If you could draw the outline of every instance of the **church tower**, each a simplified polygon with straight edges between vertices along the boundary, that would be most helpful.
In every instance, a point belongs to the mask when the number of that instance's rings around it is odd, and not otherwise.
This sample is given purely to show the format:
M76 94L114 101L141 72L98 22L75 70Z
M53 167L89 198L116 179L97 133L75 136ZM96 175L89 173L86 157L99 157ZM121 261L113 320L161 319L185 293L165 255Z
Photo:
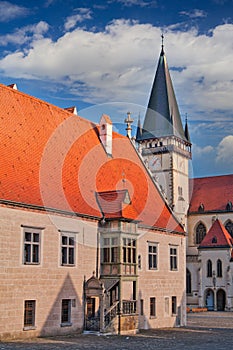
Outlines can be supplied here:
M163 38L162 34L162 46L157 68L144 120L142 127L139 122L137 130L136 139L138 145L138 149L146 165L149 169L154 179L158 184L161 191L176 215L186 227L186 217L189 201L189 181L188 162L191 157L191 145L188 128L187 121L184 130L183 128L179 111L171 79L164 51Z

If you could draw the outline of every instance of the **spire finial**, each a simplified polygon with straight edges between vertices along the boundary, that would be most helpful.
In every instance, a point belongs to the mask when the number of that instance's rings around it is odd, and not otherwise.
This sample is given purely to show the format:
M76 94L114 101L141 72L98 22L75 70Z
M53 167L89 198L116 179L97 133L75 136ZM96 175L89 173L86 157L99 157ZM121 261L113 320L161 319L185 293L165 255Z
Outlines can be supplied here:
M125 122L127 126L126 131L127 131L127 135L131 140L131 130L132 132L131 124L133 123L133 119L131 117L131 113L129 112L127 112L127 119L126 117Z
M187 113L185 113L185 121L187 125L188 118Z
M164 55L164 35L162 31L161 38L161 55Z

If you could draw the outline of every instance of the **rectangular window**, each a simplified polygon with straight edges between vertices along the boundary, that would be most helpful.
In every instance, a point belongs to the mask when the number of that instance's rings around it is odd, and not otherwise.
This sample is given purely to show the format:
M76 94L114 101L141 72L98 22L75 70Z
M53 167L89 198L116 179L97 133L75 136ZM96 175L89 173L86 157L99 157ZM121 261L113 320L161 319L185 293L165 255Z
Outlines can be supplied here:
M131 263L136 264L136 241L135 239L127 238L123 238L123 262L126 263Z
M177 248L173 248L175 247L171 248L170 249L170 270L177 270Z
M151 297L150 300L150 317L155 317L156 315L156 299L155 297Z
M144 300L142 299L140 299L140 315L144 315Z
M148 248L148 266L149 270L156 270L157 268L157 244L153 243L149 243Z
M23 231L24 237L24 264L39 264L40 262L40 254L41 230L34 228L36 229L30 228L24 228L24 233Z
M176 314L177 312L177 300L176 296L172 296L172 314Z
M24 326L25 328L30 327L35 327L35 313L36 301L34 300L25 300L24 309Z
M115 237L111 238L104 238L103 241L102 258L102 262L107 263L117 263L118 261L118 239Z
M71 325L71 299L63 299L62 301L61 318L61 324L64 325Z
M69 234L62 234L61 237L61 264L64 265L75 265L75 238L73 235Z

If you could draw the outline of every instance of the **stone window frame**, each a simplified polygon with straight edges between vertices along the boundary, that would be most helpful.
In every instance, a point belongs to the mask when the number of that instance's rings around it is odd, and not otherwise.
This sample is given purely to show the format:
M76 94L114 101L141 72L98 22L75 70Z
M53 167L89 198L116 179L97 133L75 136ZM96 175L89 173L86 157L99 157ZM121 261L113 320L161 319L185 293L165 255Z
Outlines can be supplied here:
M156 316L156 297L150 297L150 318L155 318Z
M36 329L35 324L36 306L36 300L25 300L24 303L24 325L23 330L31 330Z
M172 245L169 246L170 260L170 271L178 271L178 246Z
M59 230L60 236L60 266L69 267L74 267L76 266L77 254L77 237L78 232L75 232L63 230Z
M61 302L61 327L73 326L72 325L71 318L72 314L71 316L72 299L62 299Z
M159 243L155 242L148 241L148 270L154 270L152 271L158 270L158 244Z
M26 265L39 265L41 264L42 236L42 232L44 229L44 227L38 227L23 225L21 225L23 233L23 264Z

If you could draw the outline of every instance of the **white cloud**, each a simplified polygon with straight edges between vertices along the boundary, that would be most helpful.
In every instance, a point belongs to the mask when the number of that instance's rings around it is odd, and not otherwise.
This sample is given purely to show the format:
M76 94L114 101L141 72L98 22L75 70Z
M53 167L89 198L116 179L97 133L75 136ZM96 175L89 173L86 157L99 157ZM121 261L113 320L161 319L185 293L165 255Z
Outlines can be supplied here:
M0 1L0 22L7 22L18 17L20 17L28 15L29 11L27 8L13 4L7 1Z
M192 151L196 158L197 157L205 157L214 151L214 147L210 145L209 145L202 147L199 146L195 144L193 144L192 147Z
M62 85L73 94L90 103L102 103L108 101L126 101L146 105L159 54L161 42L161 28L126 20L115 20L102 31L93 32L80 28L67 32L56 41L43 37L48 25L42 23L37 35L28 35L24 30L20 35L1 37L1 42L14 39L20 43L25 41L30 42L30 49L26 51L21 49L6 55L0 62L0 69L7 77L40 79L46 81L50 80ZM180 109L192 116L189 120L203 118L199 112L204 110L207 116L219 120L216 110L225 111L226 115L232 111L233 107L232 93L233 89L233 67L232 63L233 51L232 41L233 31L233 24L226 24L216 27L207 35L199 35L196 29L190 29L185 32L169 27L165 30L165 49ZM87 11L83 11L82 16L89 16ZM67 24L67 28L72 28L74 23Z
M39 40L44 37L43 36L48 30L49 29L49 25L45 22L44 21L40 21L39 23L33 25L29 25L22 28L18 29L14 32L10 34L0 36L0 45L5 46L12 43L15 44L21 45L31 41L32 39L35 40Z
M222 140L219 144L218 148L217 149L217 153L216 162L219 163L230 164L232 169L233 167L233 135L229 135L222 139Z
M80 13L67 17L66 21L64 25L65 30L69 30L75 27L77 23L80 23L88 19L90 19L92 18L90 9L86 8L80 8L76 10L80 11L78 12Z
M147 7L157 7L157 2L156 0L152 1L142 0L109 0L109 3L117 2L123 4L123 6L128 7L134 6Z
M193 19L196 18L202 18L207 16L207 13L205 11L198 9L194 9L191 11L182 11L181 10L180 15L188 16L188 17Z

